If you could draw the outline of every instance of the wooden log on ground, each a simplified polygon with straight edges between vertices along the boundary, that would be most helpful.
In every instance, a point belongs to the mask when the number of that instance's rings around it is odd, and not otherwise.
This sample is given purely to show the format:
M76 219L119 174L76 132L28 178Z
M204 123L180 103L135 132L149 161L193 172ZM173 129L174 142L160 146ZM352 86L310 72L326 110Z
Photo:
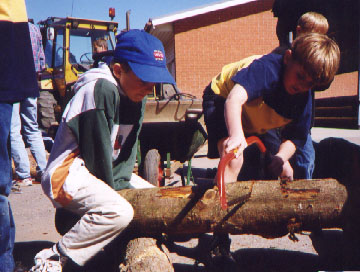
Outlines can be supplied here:
M157 240L150 238L137 238L132 240L127 244L125 258L123 263L119 267L121 272L141 271L144 272L173 272L174 269L169 259L168 255L169 253L167 249L164 245L161 245L161 249L157 244Z
M161 233L166 233L171 235L180 234L197 234L213 232L220 232L234 234L254 234L266 237L280 237L288 233L293 233L303 230L309 231L321 228L342 228L342 209L347 198L347 192L345 187L333 179L319 179L317 180L299 180L284 184L279 181L250 181L227 184L226 190L229 206L228 210L222 210L219 201L218 188L211 185L176 187L166 187L137 190L122 190L118 192L131 203L135 211L135 216L129 227L140 236L152 236Z
M281 237L289 233L291 238L296 240L295 233L304 230L310 231L325 228L341 228L345 221L343 215L343 208L348 196L346 188L335 179L319 179L315 180L300 180L284 183L280 181L251 181L231 183L226 185L229 207L226 211L220 207L218 188L212 185L212 180L208 180L201 185L196 186L151 188L151 189L122 190L117 192L131 203L135 212L134 217L126 231L132 236L120 243L125 249L125 258L120 266L120 271L173 271L171 263L163 246L159 248L155 239L137 237L157 237L164 232L170 235L191 235L196 236L203 233L218 232L234 234L255 234L270 238ZM56 225L60 233L66 232L79 218L67 213L57 213ZM156 269L162 266L161 270Z
M350 208L346 187L334 179L318 179L316 180L300 180L284 183L275 180L271 181L251 181L231 183L226 185L229 207L226 211L221 209L219 199L218 188L213 186L211 180L204 184L196 186L151 188L151 189L122 190L118 192L132 204L135 212L134 217L127 230L131 237L125 242L121 242L122 246L126 246L126 258L120 267L121 271L137 271L139 267L147 267L149 271L155 271L146 263L156 263L157 267L162 266L162 271L172 271L171 263L164 252L157 247L154 239L150 238L138 241L137 237L157 237L164 232L170 235L191 235L196 236L203 233L218 232L234 234L254 234L269 238L281 237L289 233L291 238L296 240L295 233L304 230L309 231L325 228L342 228L343 223L347 221L343 214L344 205ZM65 232L79 219L71 215L57 213L56 227ZM63 225L72 221L70 225Z
M265 237L281 237L288 233L325 228L342 228L346 220L343 209L345 203L348 210L358 214L359 209L358 205L351 205L357 198L349 202L347 189L335 179L317 179L313 180L298 180L284 184L278 180L258 181L245 181L227 184L226 189L229 206L228 210L222 210L219 201L218 187L212 185L212 179L197 186L171 187L157 187L149 189L136 189L122 190L117 192L131 203L135 212L134 217L128 228L138 237L153 237L163 233L174 235L199 234L213 232L218 232L234 234L253 234ZM59 233L64 234L77 222L79 218L61 209L56 212L55 224Z

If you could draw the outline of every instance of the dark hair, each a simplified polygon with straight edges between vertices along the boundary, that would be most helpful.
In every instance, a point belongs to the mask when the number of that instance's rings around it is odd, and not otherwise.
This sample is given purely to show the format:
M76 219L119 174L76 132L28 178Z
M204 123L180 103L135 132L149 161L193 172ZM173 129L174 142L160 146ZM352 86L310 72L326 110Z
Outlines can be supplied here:
M112 68L115 63L117 63L121 65L126 73L133 70L131 69L130 65L126 62L120 62L114 60L114 58L111 62L110 67Z

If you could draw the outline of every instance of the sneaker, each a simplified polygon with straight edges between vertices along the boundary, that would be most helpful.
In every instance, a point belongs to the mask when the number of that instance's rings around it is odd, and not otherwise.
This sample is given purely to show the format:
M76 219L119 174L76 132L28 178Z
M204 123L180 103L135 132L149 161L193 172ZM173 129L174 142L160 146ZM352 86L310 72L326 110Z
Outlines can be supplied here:
M31 268L30 272L61 272L62 268L65 264L67 257L64 257L60 256L55 244L52 248L48 248L43 250L36 254L35 258L34 259L35 264L36 265Z
M17 194L21 194L22 192L21 188L20 188L19 184L15 183L17 182L15 181L12 182L11 192Z
M32 186L33 182L32 178L31 177L29 178L21 179L17 179L13 180L13 185L26 186Z

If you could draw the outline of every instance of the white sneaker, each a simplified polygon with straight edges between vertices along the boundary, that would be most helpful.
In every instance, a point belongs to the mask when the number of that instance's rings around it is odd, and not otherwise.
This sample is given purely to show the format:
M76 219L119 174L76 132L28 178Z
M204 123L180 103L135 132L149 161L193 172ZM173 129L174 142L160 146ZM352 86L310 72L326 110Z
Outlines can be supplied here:
M30 177L31 178L20 179L16 179L13 181L13 185L15 184L21 186L32 186L33 184L32 178Z
M35 264L36 265L31 268L30 272L61 272L62 268L65 264L67 258L65 257L61 257L58 251L57 252L56 244L51 248L45 249L36 254L35 259L34 257Z

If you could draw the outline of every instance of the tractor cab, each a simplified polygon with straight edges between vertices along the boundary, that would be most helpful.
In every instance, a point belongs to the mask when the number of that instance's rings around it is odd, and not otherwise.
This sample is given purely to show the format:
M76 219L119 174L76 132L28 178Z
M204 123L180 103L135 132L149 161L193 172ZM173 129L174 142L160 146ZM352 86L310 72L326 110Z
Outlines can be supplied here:
M67 85L71 84L77 80L78 75L90 69L94 63L93 54L95 41L101 39L107 42L107 50L113 50L115 46L114 38L118 23L68 17L67 18L49 17L48 19L40 22L39 23L43 38L43 43L45 54L47 68L50 73L52 73L55 80L56 87L63 96Z
M105 21L68 17L64 18L54 17L50 17L45 20L38 22L43 39L43 44L46 61L46 69L38 74L40 90L40 96L38 106L38 116L40 127L47 129L58 120L57 115L61 114L64 107L69 100L73 96L72 89L73 85L81 74L93 67L97 54L94 49L94 44L99 40L106 44L106 50L111 51L115 49L115 39L118 23L111 21Z

